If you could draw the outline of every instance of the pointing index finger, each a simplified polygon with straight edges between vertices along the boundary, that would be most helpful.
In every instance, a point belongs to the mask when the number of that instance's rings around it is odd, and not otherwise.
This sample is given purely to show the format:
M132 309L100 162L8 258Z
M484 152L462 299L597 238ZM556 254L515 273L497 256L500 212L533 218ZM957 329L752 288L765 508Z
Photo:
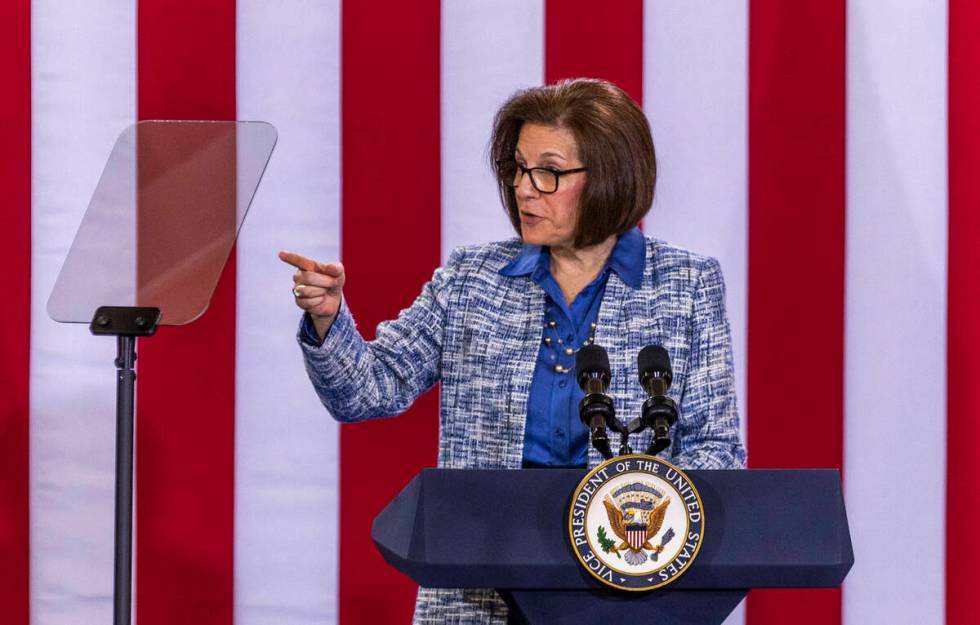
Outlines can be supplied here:
M294 252L286 251L280 251L278 255L282 261L295 267L303 271L318 271L317 267L318 263L311 259Z
M302 271L314 272L336 278L342 276L344 272L344 266L340 263L322 263L294 252L288 251L280 251L278 255L281 260L293 266Z

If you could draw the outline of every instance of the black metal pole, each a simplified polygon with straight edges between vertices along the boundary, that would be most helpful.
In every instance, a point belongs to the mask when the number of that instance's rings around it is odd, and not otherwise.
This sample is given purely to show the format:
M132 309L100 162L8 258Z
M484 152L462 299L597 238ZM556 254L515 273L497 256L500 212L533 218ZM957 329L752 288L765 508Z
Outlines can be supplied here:
M134 417L136 336L117 336L117 404L115 512L114 621L114 625L130 625L131 619L133 509Z

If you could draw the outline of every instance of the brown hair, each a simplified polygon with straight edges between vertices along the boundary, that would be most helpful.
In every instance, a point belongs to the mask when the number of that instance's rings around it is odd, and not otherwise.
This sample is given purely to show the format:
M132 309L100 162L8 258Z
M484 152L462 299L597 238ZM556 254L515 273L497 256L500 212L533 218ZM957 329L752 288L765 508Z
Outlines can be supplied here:
M525 122L564 128L572 132L576 140L580 159L588 171L580 202L574 246L585 247L599 243L612 235L619 235L638 225L652 204L656 179L656 158L649 124L643 111L625 92L610 82L596 79L579 78L560 81L555 84L518 91L502 105L496 114L490 144L491 164L499 181L501 172L498 161L513 160L521 128ZM516 231L520 234L520 218L514 189L500 183L501 200Z

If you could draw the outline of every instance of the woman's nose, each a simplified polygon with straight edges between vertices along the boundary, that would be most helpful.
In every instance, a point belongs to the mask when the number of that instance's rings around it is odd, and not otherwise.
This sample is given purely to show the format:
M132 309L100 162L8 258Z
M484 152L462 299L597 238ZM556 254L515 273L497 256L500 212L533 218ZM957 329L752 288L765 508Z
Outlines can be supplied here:
M538 192L534 187L531 180L531 176L530 172L525 172L520 178L515 191L518 196L522 198L537 197Z

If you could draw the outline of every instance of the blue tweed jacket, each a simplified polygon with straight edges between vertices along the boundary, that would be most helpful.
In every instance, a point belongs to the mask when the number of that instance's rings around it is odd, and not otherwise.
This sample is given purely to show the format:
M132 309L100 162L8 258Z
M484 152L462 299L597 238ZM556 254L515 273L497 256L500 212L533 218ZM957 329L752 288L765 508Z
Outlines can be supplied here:
M400 414L424 391L441 381L439 466L453 468L516 469L521 467L527 401L543 326L544 292L529 276L507 277L498 272L522 250L520 239L455 249L445 266L437 270L411 307L401 312L396 320L379 324L374 342L365 342L345 305L319 348L301 341L308 373L321 400L337 421L349 422ZM672 443L664 456L678 466L691 469L742 468L746 456L739 440L729 324L726 317L724 284L718 262L648 238L642 287L634 290L611 271L597 321L596 342L607 349L612 373L610 389L617 413L624 421L637 416L646 397L637 380L636 355L644 345L659 344L667 349L674 370L670 394L680 407L680 419L672 429ZM420 589L414 623L505 624L506 607L492 591ZM645 450L651 434L647 431L630 439L634 449ZM602 461L597 452L590 450L590 465Z

